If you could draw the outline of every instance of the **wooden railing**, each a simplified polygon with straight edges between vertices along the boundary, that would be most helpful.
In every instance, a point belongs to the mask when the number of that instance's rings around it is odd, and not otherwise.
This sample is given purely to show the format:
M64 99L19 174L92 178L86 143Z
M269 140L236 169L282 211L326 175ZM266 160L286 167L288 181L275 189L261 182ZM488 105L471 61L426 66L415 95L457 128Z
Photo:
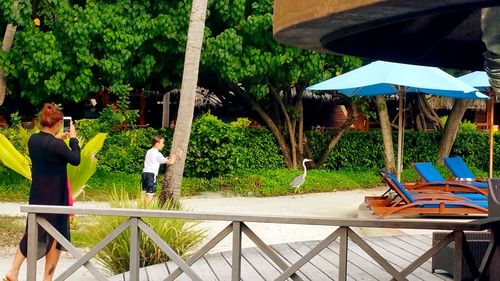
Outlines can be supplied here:
M283 272L274 280L285 280L289 278L296 280L302 280L296 273L299 269L334 241L340 238L339 269L338 280L347 280L347 256L349 239L356 244L371 257L396 280L407 280L407 276L438 252L450 243L454 241L454 280L462 280L462 259L464 259L473 274L479 281L488 265L496 242L491 241L481 266L477 268L473 260L470 248L463 231L480 231L500 226L500 219L487 218L466 222L414 220L364 220L315 217L301 217L266 215L241 215L214 213L136 209L109 209L81 208L54 206L29 205L21 207L21 212L28 212L28 234L27 281L36 281L36 257L38 224L51 235L77 259L75 263L58 276L55 280L65 280L81 267L86 267L97 280L107 280L106 276L90 262L90 259L121 233L130 227L130 280L139 280L139 260L140 230L165 252L178 267L165 280L174 280L184 272L193 280L203 280L190 267L223 239L232 233L232 280L241 280L242 234L250 238ZM351 227L376 228L424 229L446 230L451 232L435 245L401 271L395 268L361 237L353 231ZM268 245L247 226L246 222L334 226L339 227L292 265L289 265ZM229 221L228 225L188 259L184 260L140 218L156 218L216 221ZM39 214L72 214L128 217L128 219L86 253L82 253Z

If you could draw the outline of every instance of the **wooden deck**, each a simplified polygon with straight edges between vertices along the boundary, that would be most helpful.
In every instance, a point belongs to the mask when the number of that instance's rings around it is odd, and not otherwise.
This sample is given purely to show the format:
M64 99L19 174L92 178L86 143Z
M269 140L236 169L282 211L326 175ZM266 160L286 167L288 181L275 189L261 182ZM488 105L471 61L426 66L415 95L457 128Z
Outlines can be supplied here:
M415 260L431 247L431 235L412 235L410 236L394 236L365 238L368 243L397 269L401 270ZM339 275L339 242L335 241L299 270L298 275L304 280L336 280ZM391 280L391 276L361 249L356 244L349 241L348 253L347 280ZM241 279L246 281L273 280L282 272L259 248L242 248ZM231 280L231 251L206 255L192 266L193 270L204 280ZM320 241L304 241L270 246L275 250L290 264L295 262L317 245ZM174 263L169 262L140 269L140 281L161 281L178 267ZM407 276L408 280L452 280L448 275L431 273L431 261L429 260L411 274ZM128 273L113 276L110 280L129 281ZM175 280L191 280L184 272Z

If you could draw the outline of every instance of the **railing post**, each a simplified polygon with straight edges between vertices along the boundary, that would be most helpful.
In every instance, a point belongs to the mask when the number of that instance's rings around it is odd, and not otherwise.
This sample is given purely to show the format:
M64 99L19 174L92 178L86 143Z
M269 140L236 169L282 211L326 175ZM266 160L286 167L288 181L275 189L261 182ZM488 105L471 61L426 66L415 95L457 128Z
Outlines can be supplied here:
M38 244L38 225L36 221L36 213L28 213L28 217L27 222L28 226L27 245L28 246L27 253L27 281L36 281L37 252Z
M140 249L140 239L138 223L139 218L135 217L130 217L130 228L130 280L139 280L140 257L139 253Z
M340 238L339 259L339 281L346 281L347 276L347 272L348 244L348 227L341 227L340 230Z
M242 234L242 222L234 221L233 224L233 235L232 258L232 281L239 281L241 278L241 250L242 240L241 242Z

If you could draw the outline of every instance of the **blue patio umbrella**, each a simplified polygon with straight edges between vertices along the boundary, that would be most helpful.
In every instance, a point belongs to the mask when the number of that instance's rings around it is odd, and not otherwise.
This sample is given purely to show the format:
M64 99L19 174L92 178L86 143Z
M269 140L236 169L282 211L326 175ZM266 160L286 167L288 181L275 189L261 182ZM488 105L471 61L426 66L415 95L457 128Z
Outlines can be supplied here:
M487 73L484 71L477 71L458 77L458 79L484 92L486 92L492 97L496 96L491 89L491 87ZM494 123L494 109L495 99L491 98L489 102L487 108L487 121L488 119L490 137L489 140L490 144L489 159L489 178L493 177L494 141L494 134L495 130Z
M456 78L475 88L481 91L485 91L487 88L491 87L487 73L484 71L475 71L468 74Z
M389 62L381 61L377 61L330 79L308 87L307 90L314 91L335 90L349 97L356 96L392 95L397 94L399 97L399 108L403 108L403 102L404 94L408 92L413 92L429 94L453 98L476 99L487 99L488 97L480 92L475 88L459 80L438 68L434 67L423 66ZM397 177L400 178L402 166L403 118L403 113L400 109L399 114L398 149L398 158Z

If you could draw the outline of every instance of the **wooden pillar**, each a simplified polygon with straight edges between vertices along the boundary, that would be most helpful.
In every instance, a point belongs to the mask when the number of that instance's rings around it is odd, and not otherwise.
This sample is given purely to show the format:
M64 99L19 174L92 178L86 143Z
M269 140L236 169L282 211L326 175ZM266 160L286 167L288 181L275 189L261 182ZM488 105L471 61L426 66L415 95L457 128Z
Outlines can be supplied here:
M167 128L169 127L170 119L169 121L170 109L170 92L168 92L163 95L163 104L162 123L162 128Z
M145 96L143 92L139 93L139 125L144 125L146 124L145 115L146 105L146 101Z

